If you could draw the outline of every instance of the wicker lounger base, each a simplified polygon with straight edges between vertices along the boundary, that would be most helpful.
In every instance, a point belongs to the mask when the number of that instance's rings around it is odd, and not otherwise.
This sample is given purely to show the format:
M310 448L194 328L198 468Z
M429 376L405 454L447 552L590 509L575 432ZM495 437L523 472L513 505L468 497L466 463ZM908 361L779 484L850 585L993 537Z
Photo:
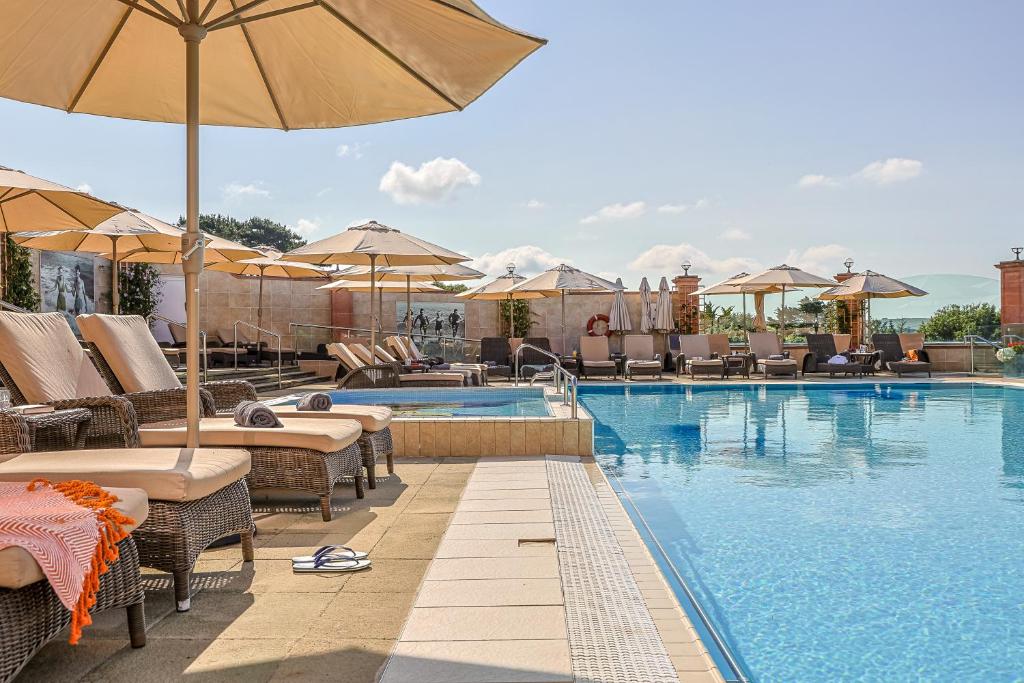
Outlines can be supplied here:
M726 367L724 363L715 365L711 364L704 365L688 363L686 366L686 370L693 381L697 375L712 376L717 376L721 379L724 379L726 374Z
M655 367L642 367L632 366L627 361L624 372L624 379L632 379L633 375L651 377L657 379L662 379L662 373L663 371L661 366Z
M0 682L11 681L39 649L66 628L71 623L71 614L62 604L46 579L18 589L0 589ZM144 597L139 570L139 559L134 541L130 536L119 543L119 558L101 578L93 613L115 608L126 608L129 636L132 647L143 647L146 643L144 609Z
M592 377L611 376L613 380L617 380L618 374L618 365L606 366L589 366L584 362L580 362L579 369L581 376L585 379L589 379Z
M387 471L389 475L394 473L393 450L393 442L390 427L386 427L378 432L363 432L357 443L361 452L363 465L367 474L367 484L370 489L376 489L376 481L375 466L378 459L382 456L386 457Z
M798 371L799 367L795 360L790 364L777 365L771 364L759 364L758 369L762 371L765 379L769 376L783 376L792 375L794 379L798 378Z
M916 362L910 362L892 361L885 364L889 371L896 373L899 378L904 374L926 373L929 378L931 377L931 367L930 363Z
M202 499L182 502L150 500L149 516L144 524L132 532L139 550L140 565L172 573L177 611L187 611L190 607L190 575L198 556L213 542L228 535L239 534L242 542L243 561L253 561L252 531L253 524L250 498L245 480L241 479Z
M286 488L313 493L319 497L323 521L330 521L332 516L330 501L334 486L338 481L349 478L354 479L357 498L363 498L363 455L358 441L339 451L328 453L310 449L296 448L267 448L247 446L252 459L252 469L245 479L250 488Z
M868 372L868 366L862 364L856 363L836 364L820 363L816 365L816 372L821 373L828 373L830 377L834 377L836 373L841 373L845 375L860 375L862 376Z

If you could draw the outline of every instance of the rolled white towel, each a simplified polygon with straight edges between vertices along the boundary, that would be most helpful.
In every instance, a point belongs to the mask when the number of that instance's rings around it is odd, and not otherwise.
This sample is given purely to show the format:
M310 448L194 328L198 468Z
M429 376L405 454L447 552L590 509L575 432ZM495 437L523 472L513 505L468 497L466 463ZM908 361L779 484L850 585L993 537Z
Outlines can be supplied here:
M266 404L256 401L243 401L236 406L234 413L235 423L240 426L252 428L279 428L284 426L280 421L272 410Z
M313 392L300 398L296 406L296 411L330 411L333 404L330 395L324 392Z

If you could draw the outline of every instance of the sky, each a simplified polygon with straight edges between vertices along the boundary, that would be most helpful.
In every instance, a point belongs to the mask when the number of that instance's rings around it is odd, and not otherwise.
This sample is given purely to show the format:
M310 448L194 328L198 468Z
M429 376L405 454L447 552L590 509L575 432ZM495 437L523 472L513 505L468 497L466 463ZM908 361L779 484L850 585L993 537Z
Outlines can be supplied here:
M571 0L480 0L482 7L504 23L550 40L463 113L337 130L290 131L207 128L201 134L201 211L274 218L313 241L370 218L472 256L477 268L497 275L510 260L528 274L564 261L636 288L640 277L674 276L685 259L706 283L785 262L824 275L840 272L848 256L855 267L904 276L935 272L996 276L992 263L1008 258L1018 240L1024 153L1022 80L1024 3L1012 2L969 3L940 1L730 2ZM106 119L0 100L0 163L175 221L184 210L184 129L179 126Z

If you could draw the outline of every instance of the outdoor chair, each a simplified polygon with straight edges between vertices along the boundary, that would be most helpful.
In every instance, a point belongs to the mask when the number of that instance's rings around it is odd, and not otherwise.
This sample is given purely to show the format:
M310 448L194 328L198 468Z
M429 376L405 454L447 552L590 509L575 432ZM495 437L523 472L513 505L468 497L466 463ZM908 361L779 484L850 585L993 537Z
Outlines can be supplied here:
M511 377L511 359L512 353L510 344L508 339L504 337L483 337L481 341L481 349L478 360L487 366L488 375L502 376L507 379Z
M879 352L882 366L900 377L904 374L925 373L931 378L931 364L927 354L923 348L913 349L905 349L901 343L900 334L873 334L871 339L874 349ZM913 360L909 357L911 352L917 356L917 360ZM923 347L923 337L920 343Z
M680 352L676 359L676 372L677 376L683 373L689 374L692 380L698 375L711 376L717 375L719 379L724 379L726 375L726 360L719 358L714 358L712 353L707 335L693 334L679 336Z
M225 342L221 340L220 335L207 335L204 363L209 367L225 367L234 366L236 357L241 362L248 363L247 350L243 348L234 348L229 341ZM183 357L187 348L187 332L184 325L168 322L167 326L174 342L173 346L178 349ZM204 355L203 350L200 346L200 356Z
M140 390L181 386L177 376L160 367L156 354L155 342L143 318L136 316L121 316L89 314L78 316L77 321L91 351L94 363L112 392L121 393L127 387ZM391 417L390 409L386 409L385 424L375 419L363 425L357 443L370 488L376 488L375 464L382 455L387 459L388 473L393 473L393 444L389 426ZM237 380L225 382L208 383L201 386L216 393L213 409L205 412L206 417L231 414L239 403L258 399L256 390L248 381ZM366 406L347 406L339 405L322 414L333 419L364 422ZM143 433L153 425L184 418L184 412L169 412L161 419L141 420ZM294 419L307 417L311 411L289 416L285 421L286 429L295 426ZM260 460L257 475L261 474L264 464L271 468L272 463ZM312 452L306 454L310 460L319 461L322 457ZM333 462L335 456L325 457ZM321 467L317 461L313 467Z
M675 371L678 377L679 373L679 369L676 365L675 359L681 352L680 340L681 334L677 333L668 334L667 368L671 371Z
M661 379L663 364L661 354L655 353L653 335L625 335L623 342L625 361L623 374L625 379L633 379L633 375L648 375Z
M555 363L551 356L557 356L553 353L549 339L545 337L524 338L512 348L514 353L518 353L520 378L528 378L539 372L552 372ZM520 348L526 345L534 346L552 355L549 356L532 348Z
M108 447L98 449L41 451L32 448L26 419L14 413L0 411L0 481L30 481L41 477L53 482L76 480L92 481L100 486L143 489L148 497L149 515L132 533L141 565L172 574L177 611L187 611L190 607L190 575L200 553L217 540L234 534L241 537L243 561L253 560L252 534L254 526L246 477L250 471L250 455L244 450L206 447L193 449L170 448ZM137 425L126 425L122 443L139 444Z
M350 351L367 366L383 363L391 364L404 370L400 363L391 356L389 361L376 354L371 355L369 350L363 343L353 342L347 345ZM473 368L452 368L447 365L444 374L449 375L461 375L463 385L481 384L477 370ZM431 368L426 372L436 375L442 372ZM403 383L402 375L399 383Z
M709 347L713 356L725 360L725 370L726 376L742 375L748 378L751 365L749 355L733 353L731 348L729 334L707 334Z
M347 344L340 343L328 344L328 350L340 363L335 378L338 382L338 389L353 389L431 387L461 387L465 385L465 375L461 374L436 372L418 373L404 373L398 364L387 363L367 364L356 356Z
M579 364L581 378L588 379L594 376L611 376L613 380L617 379L618 371L618 365L612 358L610 351L608 337L604 335L597 336L581 336L579 339L581 360Z
M748 339L751 361L754 367L763 373L765 380L770 376L779 376L792 375L794 379L798 378L799 365L795 359L789 358L788 353L783 350L781 342L777 334L768 332L749 332Z
M833 333L832 336L834 341L835 347L840 353L846 351L853 350L854 348L851 334L845 334Z
M828 373L830 377L834 377L837 372L846 375L863 375L870 369L867 365L853 362L848 351L837 352L834 336L830 334L807 334L806 339L808 350L802 361L802 370L805 376L808 372L815 373ZM838 355L846 359L846 363L834 363L829 361Z

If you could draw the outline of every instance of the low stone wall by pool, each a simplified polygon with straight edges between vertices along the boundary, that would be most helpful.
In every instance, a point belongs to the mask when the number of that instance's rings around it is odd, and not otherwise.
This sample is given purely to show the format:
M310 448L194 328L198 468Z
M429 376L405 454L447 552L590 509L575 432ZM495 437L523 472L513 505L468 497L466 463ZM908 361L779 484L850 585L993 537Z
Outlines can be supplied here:
M400 418L392 421L391 426L396 456L410 457L536 455L593 455L593 420L588 418L537 417L485 418Z

